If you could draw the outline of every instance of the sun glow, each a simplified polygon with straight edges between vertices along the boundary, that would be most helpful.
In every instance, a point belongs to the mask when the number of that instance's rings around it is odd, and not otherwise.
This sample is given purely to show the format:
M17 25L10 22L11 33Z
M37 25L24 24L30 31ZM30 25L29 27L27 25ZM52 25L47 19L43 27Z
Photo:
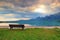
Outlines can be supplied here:
M45 13L47 13L46 6L44 5L40 5L39 7L34 10L34 12Z

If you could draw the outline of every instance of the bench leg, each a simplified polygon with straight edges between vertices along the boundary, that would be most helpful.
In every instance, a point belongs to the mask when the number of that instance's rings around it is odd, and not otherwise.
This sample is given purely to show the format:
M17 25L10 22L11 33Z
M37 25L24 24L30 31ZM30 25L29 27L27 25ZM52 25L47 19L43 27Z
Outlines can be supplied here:
M22 27L22 30L24 30L24 27Z
M13 29L13 27L10 27L10 29Z
M21 29L24 30L24 28Z

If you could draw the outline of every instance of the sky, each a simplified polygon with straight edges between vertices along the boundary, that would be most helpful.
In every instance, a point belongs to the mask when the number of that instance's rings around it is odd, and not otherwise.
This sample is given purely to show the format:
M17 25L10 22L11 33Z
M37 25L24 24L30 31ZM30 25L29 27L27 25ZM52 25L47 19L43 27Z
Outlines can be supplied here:
M56 13L60 12L60 0L0 0L0 21L10 21L23 20L27 20L41 16L39 17L43 17L56 14Z

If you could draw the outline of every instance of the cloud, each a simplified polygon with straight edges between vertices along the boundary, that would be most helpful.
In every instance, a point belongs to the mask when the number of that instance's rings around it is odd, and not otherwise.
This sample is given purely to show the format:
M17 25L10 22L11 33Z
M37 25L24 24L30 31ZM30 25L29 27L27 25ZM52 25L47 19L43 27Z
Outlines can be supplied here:
M0 8L0 11L3 11L4 9L5 8Z
M17 18L11 17L13 18L7 18L3 16L0 16L0 21L12 21L23 20L28 20L32 18Z
M47 6L52 5L53 5L57 2L58 3L60 3L60 0L0 0L0 6L8 6L9 8L13 8L14 10L25 11L31 11L38 7L38 6L43 4L44 5L49 5Z
M2 18L0 21L13 21L20 20L18 18Z
M4 14L4 16L11 16L9 17L14 16L15 16L15 14L10 13L8 14Z
M31 18L19 16L21 15L19 14L7 13L9 14L0 14L0 21L11 21L22 20L27 20L31 19Z
M16 16L15 14L10 13L8 14L0 14L1 18L3 16L5 18L12 18Z
M13 3L5 2L0 2L0 7L3 7L14 8L14 4Z
M45 5L46 6L46 10L50 13L44 14L45 15L49 14L49 15L53 13L53 12L57 12L60 11L59 8L60 10L60 0L0 0L0 14L4 15L4 17L8 18L6 17L10 18L14 18L12 17L17 18L23 18L21 17L27 18L25 17L29 18L33 18L39 16L40 14L40 17L42 13L41 13L38 15L38 13L32 13L33 11L34 10L40 6L41 5ZM24 12L26 13L21 13ZM30 12L31 12L31 13L30 14Z
M32 18L20 18L20 20L30 20Z

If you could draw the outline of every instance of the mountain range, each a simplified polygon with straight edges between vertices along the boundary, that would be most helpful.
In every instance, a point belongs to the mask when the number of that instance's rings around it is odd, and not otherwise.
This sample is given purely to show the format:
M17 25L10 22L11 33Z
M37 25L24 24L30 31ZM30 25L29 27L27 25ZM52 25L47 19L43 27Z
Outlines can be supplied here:
M33 25L37 26L35 25L40 26L60 26L60 11L59 13L52 15L44 17L38 17L34 19L26 20L21 20L17 21L18 23L23 24L29 24Z
M29 24L35 26L60 26L60 12L58 13L56 13L56 14L44 17L39 17L32 19L28 20L24 20L12 21L0 21L0 23L4 23L2 22L9 23L14 23L25 24Z

